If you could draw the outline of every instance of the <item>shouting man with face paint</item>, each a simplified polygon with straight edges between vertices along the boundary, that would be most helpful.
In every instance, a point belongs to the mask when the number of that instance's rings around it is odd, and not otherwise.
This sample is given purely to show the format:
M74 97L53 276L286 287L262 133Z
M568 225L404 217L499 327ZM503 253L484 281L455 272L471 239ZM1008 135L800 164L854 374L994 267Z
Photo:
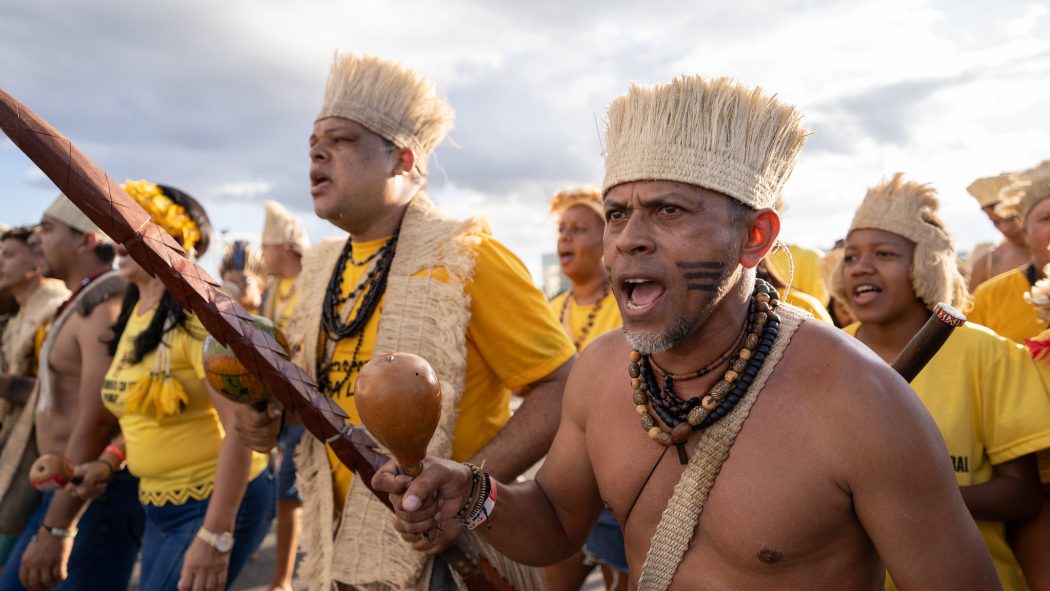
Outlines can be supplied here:
M605 259L625 330L604 334L581 354L567 385L560 429L535 482L504 484L477 467L429 458L419 478L400 477L391 463L375 476L375 485L393 494L401 531L418 532L463 521L507 555L525 563L549 564L573 553L593 526L604 504L623 525L630 578L641 589L874 589L881 585L886 567L903 589L997 589L995 571L957 489L938 430L905 382L877 357L833 328L779 302L777 292L755 278L754 269L775 242L781 225L773 205L806 138L798 112L759 89L747 89L730 80L687 76L656 87L634 86L609 107L604 189Z

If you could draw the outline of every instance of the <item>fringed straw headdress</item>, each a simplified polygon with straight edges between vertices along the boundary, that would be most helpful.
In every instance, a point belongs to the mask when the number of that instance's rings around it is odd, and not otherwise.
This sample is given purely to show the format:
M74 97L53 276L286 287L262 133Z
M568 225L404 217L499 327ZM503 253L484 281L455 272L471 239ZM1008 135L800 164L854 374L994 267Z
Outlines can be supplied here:
M111 239L104 233L75 205L63 194L59 194L49 207L44 211L44 215L51 217L81 233L94 233L102 243L113 243Z
M974 181L966 188L967 192L977 200L981 208L992 207L1000 202L1000 191L1009 184L1011 175L1009 173L1006 173L991 177L980 178Z
M643 180L663 180L683 182L727 195L754 209L771 208L793 168L807 135L801 124L801 112L757 88L747 88L729 78L705 79L698 76L681 76L666 84L651 86L633 84L627 93L615 99L608 109L607 146L603 195L620 183Z
M299 219L293 215L284 207L276 201L269 200L264 203L265 211L265 218L262 236L262 245L286 245L291 247L293 251L302 254L309 245L306 234Z
M940 204L935 191L930 185L904 179L903 173L897 173L890 179L870 188L855 214L849 232L860 229L877 229L901 236L916 244L910 267L910 278L916 295L931 311L940 301L956 307L961 307L967 296L966 282L958 270L953 237L936 214ZM833 293L840 301L847 302L843 277L843 267L841 260L832 276L831 287Z
M412 70L398 63L373 56L348 53L337 53L331 68L326 86L323 105L315 121L331 117L341 117L355 121L398 146L411 148L415 152L417 167L425 174L428 157L452 127L454 112L444 97L437 93L432 83Z
M1028 215L1034 206L1045 199L1050 198L1050 160L1046 160L1036 166L1021 172L1010 175L1009 184L1002 188L999 194L1001 203L996 207L996 213L1003 215L1017 215L1024 223L1027 219Z
M559 219L563 213L573 206L583 206L595 212L604 223L604 212L601 193L595 186L587 186L559 190L552 198L550 204L550 212Z

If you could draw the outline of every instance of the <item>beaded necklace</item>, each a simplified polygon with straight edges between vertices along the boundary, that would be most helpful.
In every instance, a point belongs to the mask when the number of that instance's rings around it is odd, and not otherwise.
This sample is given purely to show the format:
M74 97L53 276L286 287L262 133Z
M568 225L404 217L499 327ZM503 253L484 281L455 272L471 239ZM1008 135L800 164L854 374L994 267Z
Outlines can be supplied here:
M572 335L575 348L579 353L582 345L594 324L596 317L600 310L603 302L609 293L609 282L604 282L602 294L588 315L585 324L582 328L578 336ZM566 320L567 314L569 310L570 301L575 300L575 295L570 291L562 305L560 317L560 322L572 333L571 326Z
M765 360L779 331L779 316L774 312L779 303L779 295L771 285L763 280L757 279L749 308L750 318L745 325L747 334L725 374L703 397L697 396L684 400L675 395L672 389L673 379L667 374L664 388L658 388L650 357L635 351L630 352L628 368L636 411L640 415L642 427L652 440L665 447L676 445L680 461L684 466L688 461L684 445L693 431L705 428L729 414L747 391ZM664 430L650 411L650 407L670 430Z
M322 312L322 331L324 339L324 354L320 360L317 372L319 390L330 398L338 396L354 373L365 364L358 358L364 335L364 330L375 311L384 294L399 235L398 229L382 247L363 261L355 261L352 256L352 241L348 239L326 289ZM344 276L347 264L361 267L374 262L373 266L362 280L346 296L342 296ZM337 362L332 358L340 341L357 336L357 341L350 362ZM330 375L335 370L343 375L333 383ZM356 306L357 311L349 318Z

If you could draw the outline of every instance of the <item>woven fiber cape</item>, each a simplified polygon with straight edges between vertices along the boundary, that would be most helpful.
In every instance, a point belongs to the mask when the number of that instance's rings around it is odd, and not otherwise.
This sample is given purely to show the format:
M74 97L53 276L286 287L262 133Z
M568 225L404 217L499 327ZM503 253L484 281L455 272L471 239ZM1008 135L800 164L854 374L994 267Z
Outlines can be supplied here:
M747 393L729 416L702 431L691 459L674 490L651 542L638 585L640 591L664 591L669 587L692 539L704 507L722 466L728 458L731 448L758 396L786 350L793 334L809 314L789 305L783 304L776 310L781 319L779 335Z

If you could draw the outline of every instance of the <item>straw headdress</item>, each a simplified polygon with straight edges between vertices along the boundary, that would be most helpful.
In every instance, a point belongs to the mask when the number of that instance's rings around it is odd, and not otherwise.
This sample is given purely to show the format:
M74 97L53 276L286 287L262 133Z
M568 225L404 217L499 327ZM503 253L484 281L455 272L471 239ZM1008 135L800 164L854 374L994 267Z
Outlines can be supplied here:
M586 207L595 212L604 223L604 211L601 193L595 186L587 186L564 189L559 191L552 197L550 204L550 212L558 218L570 208L578 205Z
M936 192L930 185L904 179L903 173L897 173L890 179L870 188L855 214L849 232L860 229L877 229L901 236L916 244L910 268L911 282L916 295L931 311L937 303L943 302L960 308L967 296L966 283L957 267L953 237L936 214L939 204ZM836 298L847 303L842 273L843 267L841 261L832 276L831 289Z
M307 237L299 219L292 214L284 207L276 201L269 200L264 203L265 211L265 218L262 236L262 245L288 245L297 253L302 254L309 245Z
M628 92L614 100L608 109L607 146L603 195L618 184L641 180L666 180L687 183L725 194L755 209L770 208L790 174L808 133L801 125L801 113L758 88L747 88L729 78L705 79L698 76L681 76L666 84L651 86L632 84Z
M1007 172L993 177L980 178L974 181L966 188L967 192L977 200L981 208L991 207L1000 202L1000 191L1009 184L1011 175Z
M398 146L411 148L415 153L417 165L425 174L427 159L452 126L454 114L446 99L437 93L432 83L404 65L373 56L348 53L336 53L326 85L323 104L315 121L331 117L341 117L355 121Z
M1023 223L1027 218L1029 213L1036 204L1050 197L1050 160L1046 160L1036 166L1010 176L1010 182L1000 190L1000 202L995 211L1001 215L1018 215Z
M51 217L81 233L94 233L98 237L98 241L102 243L112 243L112 239L100 230L97 225L93 222L75 205L65 195L60 193L49 207L44 211L44 215Z

